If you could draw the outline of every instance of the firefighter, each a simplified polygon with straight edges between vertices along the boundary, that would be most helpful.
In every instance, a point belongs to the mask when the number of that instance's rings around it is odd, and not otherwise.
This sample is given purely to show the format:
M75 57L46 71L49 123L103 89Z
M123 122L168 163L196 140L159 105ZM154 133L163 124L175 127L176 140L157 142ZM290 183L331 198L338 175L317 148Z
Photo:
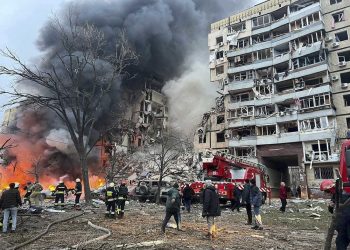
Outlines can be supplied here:
M35 182L32 188L31 189L32 193L31 191L30 199L33 201L31 203L35 202L33 203L37 206L39 206L41 202L42 204L42 197L41 192L43 189L42 185L38 182Z
M127 199L128 195L128 189L125 181L123 181L120 186L118 191L117 202L117 214L119 218L123 218L124 214L125 203Z
M336 250L346 250L350 242L350 207L341 207L341 204L337 212L336 210L337 215L336 218L336 224L335 228L338 232L336 240ZM331 180L323 180L320 185L320 190L332 195L330 205L329 203L328 209L330 213L333 213L336 201L336 192L335 183ZM350 197L348 195L342 194L342 198L339 203L343 203Z
M26 192L24 196L24 203L25 205L28 201L29 206L31 206L30 195L31 197L33 185L30 181L28 181L25 187L24 188L24 189Z
M61 205L59 206L64 206L64 196L67 192L67 188L62 180L60 180L58 185L56 186L55 193L55 203L54 205L56 206ZM61 201L60 202L60 203L57 202Z
M115 188L115 184L114 183L110 183L108 188L106 190L105 197L105 201L107 208L106 212L105 213L105 217L116 218L115 213L115 207L116 203L117 191Z
M75 190L74 188L75 200L75 205L78 206L80 202L80 198L82 193L82 186L81 181L78 177L76 180Z

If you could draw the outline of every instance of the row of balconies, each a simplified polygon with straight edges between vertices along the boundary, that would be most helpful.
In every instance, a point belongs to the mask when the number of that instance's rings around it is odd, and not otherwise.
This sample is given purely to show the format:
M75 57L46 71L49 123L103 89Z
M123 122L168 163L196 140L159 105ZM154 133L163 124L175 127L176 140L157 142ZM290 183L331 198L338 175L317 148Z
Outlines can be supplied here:
M235 147L250 146L261 145L278 144L283 143L304 142L309 141L329 139L333 137L335 132L334 129L326 129L322 130L308 132L299 132L282 133L273 135L255 136L242 137L241 139L229 139L229 147Z

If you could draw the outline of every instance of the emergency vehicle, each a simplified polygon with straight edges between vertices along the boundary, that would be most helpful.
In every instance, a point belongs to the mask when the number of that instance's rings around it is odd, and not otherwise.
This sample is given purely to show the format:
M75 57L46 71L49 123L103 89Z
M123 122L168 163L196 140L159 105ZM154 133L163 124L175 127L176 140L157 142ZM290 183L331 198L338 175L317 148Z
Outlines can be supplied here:
M225 203L228 201L233 199L233 190L236 184L242 191L246 179L255 179L257 186L263 194L264 200L266 199L267 195L271 194L271 189L267 185L269 178L266 172L266 168L263 164L252 162L242 158L235 157L229 154L219 152L214 155L208 152L204 158L202 158L203 162L203 166L202 167L204 176L204 180L211 179L218 192L221 203ZM199 198L204 187L204 181L195 181L191 185L198 199Z

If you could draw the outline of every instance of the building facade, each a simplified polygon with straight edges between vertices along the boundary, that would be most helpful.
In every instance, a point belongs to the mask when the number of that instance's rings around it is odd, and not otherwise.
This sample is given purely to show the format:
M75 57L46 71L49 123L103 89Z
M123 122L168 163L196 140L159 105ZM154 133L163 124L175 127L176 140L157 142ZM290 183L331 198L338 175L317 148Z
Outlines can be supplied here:
M212 24L208 39L210 54L209 63L211 82L220 82L224 96L224 113L210 113L211 125L205 131L206 140L203 140L203 133L197 133L195 140L196 149L212 148L208 143L208 137L217 139L217 133L224 133L224 141L220 141L216 148L227 149L232 155L263 163L268 167L271 187L277 189L281 180L295 190L299 186L310 195L316 194L320 183L324 179L334 179L339 162L339 147L350 126L350 51L350 1L344 0L269 0ZM224 115L224 122L220 124L214 121L221 120Z

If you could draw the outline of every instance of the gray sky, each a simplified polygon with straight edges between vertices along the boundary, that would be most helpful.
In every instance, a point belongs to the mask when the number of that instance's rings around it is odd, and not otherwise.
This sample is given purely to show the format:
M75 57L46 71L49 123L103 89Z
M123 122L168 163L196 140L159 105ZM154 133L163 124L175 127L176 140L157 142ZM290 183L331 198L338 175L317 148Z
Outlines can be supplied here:
M3 49L7 47L16 53L22 59L26 62L30 63L30 59L38 55L38 51L35 45L39 30L45 22L53 13L58 11L61 4L67 0L1 0L0 7L0 48ZM0 88L5 89L11 87L11 78L3 76L0 76ZM1 57L0 58L0 65L11 66L10 62ZM5 97L0 95L0 106L1 106L9 100ZM3 108L0 107L0 124L3 116Z

